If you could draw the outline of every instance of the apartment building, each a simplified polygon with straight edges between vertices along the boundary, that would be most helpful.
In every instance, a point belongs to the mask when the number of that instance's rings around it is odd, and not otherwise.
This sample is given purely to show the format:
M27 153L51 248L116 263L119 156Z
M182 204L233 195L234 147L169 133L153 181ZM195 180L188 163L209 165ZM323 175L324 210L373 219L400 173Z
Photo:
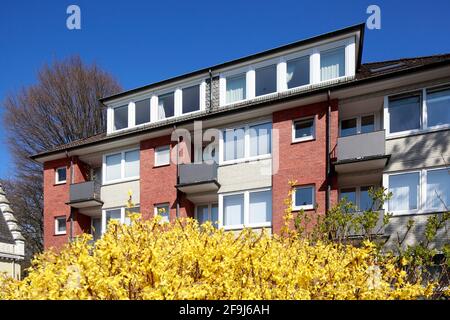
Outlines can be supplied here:
M107 111L107 132L44 151L31 157L44 165L44 247L58 247L83 231L100 238L111 218L128 224L125 208L131 190L134 209L148 218L160 213L167 222L180 217L193 217L202 222L208 220L217 221L218 227L233 231L248 227L256 229L266 228L277 234L282 226L286 198L291 187L287 182L294 180L293 204L296 211L303 210L323 214L344 195L362 210L369 205L368 191L370 187L386 187L395 194L385 207L385 211L395 215L384 233L393 237L405 228L407 220L411 218L417 222L406 242L416 242L427 217L443 212L450 203L450 175L446 166L450 161L450 54L412 58L362 64L365 25L361 24L314 37L100 99ZM439 235L439 241L448 241L448 233Z

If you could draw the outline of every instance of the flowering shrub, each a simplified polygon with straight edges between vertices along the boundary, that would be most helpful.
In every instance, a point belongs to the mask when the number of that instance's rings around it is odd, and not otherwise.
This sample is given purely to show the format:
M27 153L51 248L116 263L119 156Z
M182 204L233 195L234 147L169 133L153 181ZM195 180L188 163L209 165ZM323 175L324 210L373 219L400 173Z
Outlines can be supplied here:
M132 223L129 227L111 221L105 235L93 244L90 235L82 235L75 241L66 245L59 253L49 250L36 257L27 277L21 281L6 279L0 282L0 299L413 299L430 296L432 289L431 285L424 287L417 283L407 282L405 271L395 265L392 257L379 255L373 243L367 241L360 247L336 243L315 242L313 246L296 232L285 233L280 236L270 236L265 232L257 233L247 229L238 234L215 229L209 222L201 226L194 220L188 219L178 220L173 224L162 223L158 217L150 220L142 220L138 214L131 214Z

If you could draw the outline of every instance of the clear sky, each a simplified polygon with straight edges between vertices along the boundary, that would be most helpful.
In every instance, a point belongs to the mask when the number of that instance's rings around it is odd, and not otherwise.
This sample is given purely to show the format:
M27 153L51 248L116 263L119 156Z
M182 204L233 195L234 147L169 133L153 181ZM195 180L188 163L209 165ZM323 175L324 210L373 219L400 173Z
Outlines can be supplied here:
M177 1L167 0L154 1L122 0L108 1L94 0L53 0L40 1L2 0L0 8L0 101L4 100L5 95L35 82L37 70L45 63L78 53L85 62L95 62L115 76L125 89L129 89L278 46L366 21L369 15L365 11L373 3L381 8L381 30L366 30L363 58L363 62L367 62L441 53L450 53L450 0L406 1L359 1L243 0L206 1L202 0ZM5 133L0 125L0 178L5 178L13 174L13 168L4 139ZM66 26L67 6L75 4L81 8L81 30L68 30Z

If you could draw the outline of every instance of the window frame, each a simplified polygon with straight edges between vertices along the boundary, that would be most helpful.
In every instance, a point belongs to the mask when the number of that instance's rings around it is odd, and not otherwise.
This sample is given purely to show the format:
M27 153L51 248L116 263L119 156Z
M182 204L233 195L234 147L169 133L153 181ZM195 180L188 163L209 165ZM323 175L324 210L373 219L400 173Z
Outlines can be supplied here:
M367 134L367 133L363 133L361 132L362 124L362 118L368 116L373 116L374 118L374 131L369 133L371 133L379 131L379 126L377 114L374 112L370 112L372 113L367 113L350 116L344 117L339 119L339 137L346 137L363 134ZM347 136L342 136L342 121L354 119L356 118L356 134Z
M292 143L297 143L301 142L312 141L316 139L316 117L315 115L313 116L299 118L292 120ZM313 132L312 136L303 137L297 138L295 136L296 127L295 126L296 123L310 121L308 120L313 120L313 124L312 129Z
M54 219L54 234L57 235L66 235L67 233L67 220L66 222L67 217L65 215L61 215L59 216L55 216ZM64 231L60 231L58 230L60 225L60 220L61 220L64 219L65 229Z
M102 208L101 223L101 235L103 235L106 231L106 226L107 228L106 221L106 213L107 211L118 210L120 209L121 215L120 220L119 218L121 224L124 224L125 222L126 215L126 211L128 208L129 207L121 206L116 206L118 207ZM140 207L140 202L139 204L135 204L133 208L130 209Z
M450 83L441 83L441 84L429 86L424 86L417 88L394 93L384 96L383 111L384 128L386 132L386 138L389 139L403 137L423 133L433 132L438 131L450 129L450 124L445 124L433 126L428 126L428 122L427 120L428 116L427 107L427 91L430 90L446 89L450 89ZM418 94L420 95L420 103L421 107L420 116L420 125L419 129L406 130L392 133L390 129L389 99L393 97L406 95L404 96Z
M207 202L203 203L199 203L195 204L195 211L194 218L200 223L198 219L198 207L204 206L208 206L208 217L207 221L210 221L214 226L215 224L215 222L211 220L212 213L212 209L213 205L217 205L217 207L218 211L219 211L219 203L217 202ZM219 216L219 212L218 213L218 217ZM218 226L218 222L217 220L217 224ZM217 218L219 219L219 217Z
M383 187L389 191L389 177L391 176L412 173L419 173L419 191L417 209L413 210L409 210L395 211L389 210L389 201L385 201L384 208L385 212L393 213L394 216L415 215L427 214L432 213L438 213L446 210L440 210L437 208L427 208L427 175L428 171L432 171L445 169L450 170L445 166L441 165L435 167L418 169L406 170L393 172L383 173Z
M316 188L315 184L307 184L305 185L299 185L293 186L294 191L292 193L292 210L294 211L307 210L313 210L315 209L316 201ZM312 204L310 205L303 205L297 206L296 203L296 193L297 189L306 189L308 188L312 188Z
M55 168L55 185L59 185L66 184L67 182L67 168L66 166L63 166ZM66 179L64 180L59 180L59 172L57 172L61 169L64 169L66 172Z
M129 181L138 180L140 177L140 169L139 171L139 175L135 176L127 177L125 179L125 153L132 151L138 151L139 155L139 167L140 165L141 157L140 152L140 148L129 148L131 149L127 149L119 151L108 153L102 155L102 185L106 185ZM116 154L121 154L121 175L120 173L121 178L112 180L106 181L107 168L106 159L109 156L114 155L118 155Z
M250 224L250 193L257 192L268 191L272 191L271 197L273 202L273 196L272 187L263 187L265 188L250 189L238 191L228 192L219 194L218 211L218 217L219 221L218 224L218 228L222 228L225 230L238 230L246 228L268 228L272 227L273 215L273 211L271 221ZM244 205L243 209L244 213L244 219L243 224L232 225L224 226L224 197L234 195L244 195Z
M153 121L152 120L152 100L151 96L146 96L148 97L138 98L133 100L132 103L134 105L133 109L134 119L134 126L130 126L133 127L139 127L147 125L150 123L155 122ZM149 101L149 114L150 120L147 122L142 123L140 124L136 124L136 103L144 101L147 100Z
M355 195L356 203L353 204L357 207L357 210L354 212L356 213L363 212L360 207L361 207L361 189L364 188L368 187L369 188L375 188L376 190L377 186L374 184L363 184L361 185L351 185L339 187L338 194L338 201L342 200L341 199L341 190L344 189L355 189Z
M255 122L241 123L234 124L224 127L220 128L219 153L219 166L226 165L234 164L259 160L272 158L273 146L273 123L271 119L266 119ZM250 127L256 126L258 125L265 124L267 123L271 123L271 148L270 153L261 155L254 156L250 156ZM244 157L237 159L225 160L225 150L224 148L225 144L224 140L225 132L229 130L235 130L240 128L244 128Z
M158 210L160 207L167 206L168 208L168 221L161 221L161 223L169 223L171 222L170 217L170 202L164 202L160 203L154 204L154 217L159 216Z
M170 144L165 145L159 146L154 148L154 167L161 167L170 165L171 161L171 151L172 149ZM168 162L166 163L159 164L157 163L158 155L158 151L164 148L168 148L169 156Z

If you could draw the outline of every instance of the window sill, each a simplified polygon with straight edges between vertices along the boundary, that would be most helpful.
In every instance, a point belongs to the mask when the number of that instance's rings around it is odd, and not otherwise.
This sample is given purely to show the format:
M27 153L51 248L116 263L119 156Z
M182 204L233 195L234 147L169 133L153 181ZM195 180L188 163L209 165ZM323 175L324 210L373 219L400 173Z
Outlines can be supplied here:
M237 164L249 162L255 162L260 160L271 159L272 157L271 153L266 155L258 156L254 157L244 158L240 159L223 161L224 162L219 163L219 166L224 166Z
M221 227L225 230L228 231L237 230L241 230L245 228L255 229L258 228L268 228L272 227L272 223L270 222L264 222L266 223L261 223L245 225L244 224L240 225L226 226L219 226Z
M138 177L134 177L123 179L111 181L102 183L101 187L111 185L123 183L128 182L134 181L138 181L140 179L139 175Z
M152 167L153 169L165 167L169 167L170 165L170 163L166 163L168 164L155 165Z
M437 214L446 212L445 210L436 208L438 209L413 210L405 211L389 211L387 212L392 213L393 217L412 216L417 216L433 214Z
M312 206L303 206L293 207L292 210L293 212L297 212L302 210L307 211L311 211L315 209L314 206L310 205Z
M54 233L54 236L62 236L67 235L67 232L63 232L65 233Z
M291 144L296 144L306 142L314 141L316 140L315 137L310 137L306 138L296 139L292 140Z
M53 184L53 186L57 186L66 185L67 183L67 181L62 181L64 182L58 182Z
M450 129L450 125L440 125L442 126L429 127L431 128L423 129L418 129L406 131L404 131L396 133L386 133L386 140L390 140L400 138L411 136L419 135L436 132L449 130Z

